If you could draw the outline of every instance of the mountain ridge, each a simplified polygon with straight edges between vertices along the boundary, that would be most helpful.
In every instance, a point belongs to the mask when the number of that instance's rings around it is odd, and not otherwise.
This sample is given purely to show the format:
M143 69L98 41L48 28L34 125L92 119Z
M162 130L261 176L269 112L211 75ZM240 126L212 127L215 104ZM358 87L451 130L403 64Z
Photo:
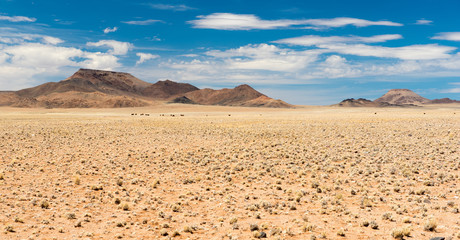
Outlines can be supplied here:
M460 101L450 99L450 98L435 99L431 100L423 97L408 89L390 89L388 92L373 101L367 99L361 98L356 99L352 98L346 99L337 104L332 106L349 107L418 107L431 104L441 104L460 103Z
M257 91L248 85L244 84L231 89L200 89L188 83L180 83L169 80L159 81L155 83L149 83L139 79L128 73L90 69L80 69L69 77L59 82L48 82L37 86L16 91L8 91L0 92L0 106L29 107L43 107L52 108L56 107L69 108L79 108L100 107L104 108L117 107L136 107L147 106L157 102L169 101L185 96L178 103L192 103L206 105L261 107L282 107L289 108L293 106L280 100L274 100Z

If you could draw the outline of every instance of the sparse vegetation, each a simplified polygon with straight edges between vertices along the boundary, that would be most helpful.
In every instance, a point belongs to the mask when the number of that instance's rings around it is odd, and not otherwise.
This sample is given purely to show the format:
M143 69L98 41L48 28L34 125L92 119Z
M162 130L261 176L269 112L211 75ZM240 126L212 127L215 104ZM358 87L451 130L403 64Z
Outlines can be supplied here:
M431 219L425 223L424 228L425 231L435 231L438 225L436 220L435 219Z
M409 227L405 227L403 228L397 228L392 230L391 236L396 239L403 239L405 237L409 237L410 235L410 229Z
M71 110L73 115L51 114L55 109L48 109L46 114L29 113L33 118L16 113L7 114L0 121L0 173L4 178L0 183L0 203L3 214L3 234L25 238L31 237L39 239L64 238L68 235L78 238L100 238L102 233L93 229L107 229L104 238L116 239L139 238L206 239L210 238L241 239L259 238L280 239L358 239L364 235L376 239L427 239L433 235L451 236L456 240L460 226L457 220L459 204L456 197L460 192L453 187L460 181L460 166L458 162L459 114L435 109L423 116L418 109L386 109L374 114L375 110L306 108L286 111L260 109L262 116L245 109L240 111L230 108L220 111L204 113L200 106L189 106L201 111L187 110L186 117L164 117L154 114L144 118L122 115L127 109L99 110L97 115L89 110ZM5 230L7 225L13 227L14 234Z

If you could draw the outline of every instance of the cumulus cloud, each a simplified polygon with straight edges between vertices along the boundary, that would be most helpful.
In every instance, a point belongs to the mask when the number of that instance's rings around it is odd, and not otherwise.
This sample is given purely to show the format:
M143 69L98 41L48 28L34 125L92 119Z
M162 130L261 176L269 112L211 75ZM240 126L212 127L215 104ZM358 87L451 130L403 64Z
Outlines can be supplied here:
M343 27L348 25L352 25L357 27L378 26L403 26L402 24L394 22L388 21L372 21L361 19L354 18L338 17L340 18L324 19L313 19L307 20L304 22L308 25L310 25L318 27Z
M54 45L56 45L64 42L63 40L55 37L48 36L44 36L42 37L44 41L44 42Z
M151 7L155 9L162 10L180 11L184 11L193 10L196 9L183 4L178 5L164 4L150 4Z
M199 19L188 21L194 28L212 29L225 30L240 30L263 29L276 29L292 27L319 28L342 27L349 25L352 25L358 27L363 27L375 25L386 26L402 26L402 24L388 21L371 21L362 19L352 18L315 19L299 20L282 19L280 20L264 20L255 15L251 14L216 13L208 15L201 15L196 17Z
M415 24L418 25L430 25L434 22L433 21L424 19L421 19L417 20Z
M460 88L451 88L453 89L449 89L441 91L441 93L460 93Z
M112 70L121 66L119 59L116 55L124 55L133 46L128 43L113 41L101 41L94 43L88 43L88 46L107 46L111 49L104 51L88 51L72 47L59 46L64 40L52 36L33 34L11 33L4 31L0 33L0 90L15 90L36 85L45 81L49 81L49 77L56 76L60 76L64 73L68 74L80 67L108 70Z
M319 51L310 50L312 51L295 51L287 49L282 49L273 45L265 44L260 44L258 45L249 45L234 49L230 49L225 51L219 51L217 50L205 52L206 55L225 59L225 63L228 68L237 69L277 71L295 71L306 67L310 63L316 60Z
M195 20L188 21L188 23L192 24L194 28L214 29L223 30L240 30L263 29L270 29L283 28L303 24L303 22L299 20L263 20L256 16L251 14L243 14L221 13L215 13L205 16L201 15Z
M0 20L2 20L12 22L35 22L36 20L36 18L32 18L23 16L8 16L0 15Z
M107 70L111 70L115 68L120 67L121 65L118 61L119 59L115 56L108 54L97 52L85 52L83 56L86 60L83 61L76 64L85 68L96 69Z
M65 42L63 40L58 38L45 35L37 34L12 33L7 31L3 32L0 31L0 43L9 44L17 44L27 42L38 42L55 45Z
M48 68L50 67L67 65L70 66L75 65L71 59L75 57L81 57L84 53L80 50L75 48L61 47L49 45L45 45L40 43L26 43L23 44L5 47L2 51L10 56L9 62L13 65L17 66L37 68Z
M360 56L364 56L386 58L396 58L406 60L423 60L440 59L447 58L451 57L450 52L456 50L456 47L442 46L436 44L418 45L414 45L399 47L393 47L373 46L361 44L322 44L317 46L337 53L353 55Z
M149 20L145 20L129 21L123 21L123 23L133 25L151 25L157 23L162 22L164 21L152 19L147 19Z
M430 39L443 40L456 41L460 41L460 32L441 32L443 33L439 33L435 36Z
M108 27L106 28L102 31L106 34L113 32L116 32L118 29L118 27L114 27L112 28Z
M139 58L139 59L136 63L136 65L144 63L144 62L152 59L158 58L161 56L147 53L136 53L136 56L140 57Z
M88 42L86 46L97 47L105 46L111 48L111 50L109 50L109 53L115 55L125 55L127 54L129 50L133 48L133 46L132 44L127 42L123 42L112 40L100 40L102 41L94 42Z
M304 46L312 46L321 44L344 43L373 43L384 42L392 40L402 39L402 36L398 34L387 34L385 35L377 35L369 37L353 36L334 36L326 37L315 35L309 35L298 37L283 39L275 41L273 42L276 43Z

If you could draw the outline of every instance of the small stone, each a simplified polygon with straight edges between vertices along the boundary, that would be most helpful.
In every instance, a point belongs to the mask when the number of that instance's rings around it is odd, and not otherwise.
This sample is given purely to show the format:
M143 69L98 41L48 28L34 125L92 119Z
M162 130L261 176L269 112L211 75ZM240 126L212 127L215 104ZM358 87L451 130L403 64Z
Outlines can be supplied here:
M267 238L267 234L264 232L260 232L260 234L258 238Z

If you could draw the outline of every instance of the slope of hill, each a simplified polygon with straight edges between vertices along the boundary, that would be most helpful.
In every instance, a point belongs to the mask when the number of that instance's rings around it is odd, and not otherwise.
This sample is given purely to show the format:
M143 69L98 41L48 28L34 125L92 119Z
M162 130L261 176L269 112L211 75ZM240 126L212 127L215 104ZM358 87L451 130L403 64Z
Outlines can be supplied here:
M447 104L456 103L460 103L460 101L451 99L449 98L443 98L439 99L434 99L429 102L429 104Z
M367 99L361 98L357 99L351 98L350 99L346 99L336 105L336 106L347 107L378 107L381 105L378 103L376 103Z
M125 92L130 92L137 93L150 86L152 84L139 79L135 77L128 73L108 71L97 70L87 69L80 69L70 77L65 80L80 79L88 80L100 88L103 92L105 91L110 92L114 90L119 90Z
M241 85L231 89L226 88L219 90L208 89L203 89L187 93L185 96L195 102L200 104L209 105L240 105L246 101L255 99L263 95L262 93L258 92L251 87L247 85Z
M375 100L374 101L374 102L379 103L383 103L383 102L391 104L400 105L408 104L419 105L425 104L430 102L430 100L419 95L408 89L393 89L391 90L390 90L385 94L381 97Z
M199 90L200 89L190 84L184 83L179 83L168 80L164 80L166 81L159 81L156 83L149 86L142 90L142 95L149 97L160 99L168 99L172 97L173 96L184 94L188 92Z

